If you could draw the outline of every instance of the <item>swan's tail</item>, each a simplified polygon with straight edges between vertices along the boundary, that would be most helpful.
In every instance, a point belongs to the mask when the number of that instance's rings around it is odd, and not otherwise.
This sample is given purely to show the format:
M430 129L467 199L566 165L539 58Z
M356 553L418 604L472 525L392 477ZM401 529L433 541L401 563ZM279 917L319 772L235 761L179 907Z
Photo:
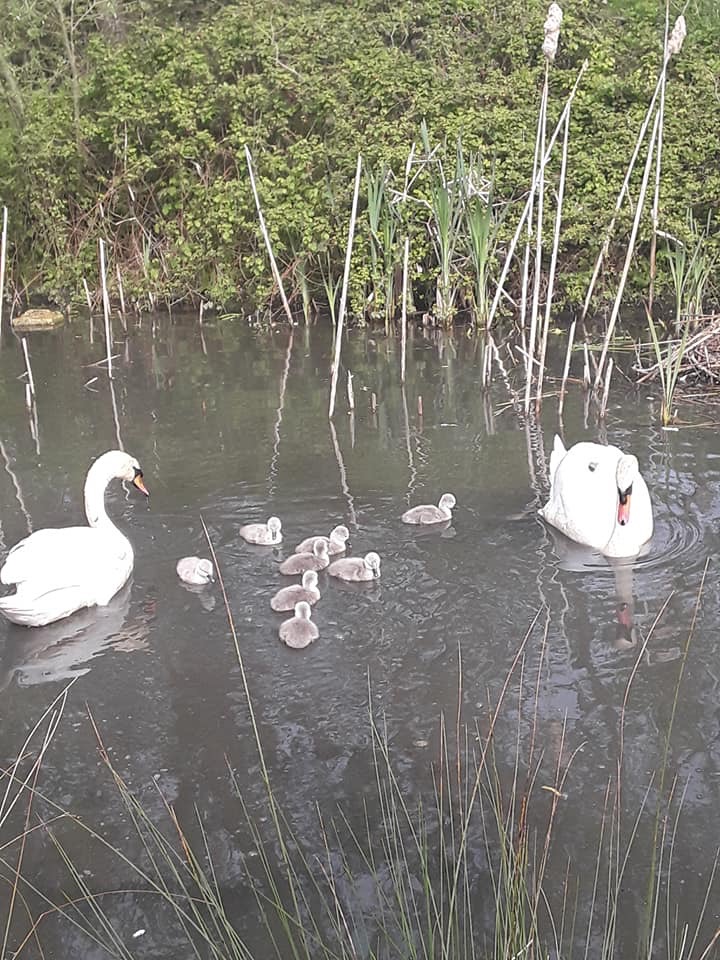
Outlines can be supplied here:
M553 449L551 453L549 467L551 490L554 483L555 475L558 467L567 452L562 440L559 435L555 434L554 438Z

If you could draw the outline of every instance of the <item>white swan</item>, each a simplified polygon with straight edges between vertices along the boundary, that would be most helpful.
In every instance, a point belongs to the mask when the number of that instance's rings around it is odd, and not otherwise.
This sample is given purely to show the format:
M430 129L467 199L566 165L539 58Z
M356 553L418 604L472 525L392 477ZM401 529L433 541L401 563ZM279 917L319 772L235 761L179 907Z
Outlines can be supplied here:
M277 544L282 541L281 522L279 518L271 516L266 523L252 523L240 527L239 531L239 535L249 543L260 545L268 545Z
M111 480L116 478L132 483L147 496L142 472L136 459L119 450L112 450L99 457L89 469L84 488L85 510L89 526L39 530L19 542L10 552L0 571L0 581L17 586L16 593L0 599L0 611L12 622L27 626L41 626L64 618L85 607L105 606L127 581L133 569L134 556L130 542L118 529L106 513L104 502L105 490Z
M280 639L289 647L299 649L306 647L319 637L319 632L316 624L312 622L310 605L306 602L301 601L295 605L295 615L282 623L279 630Z
M333 555L344 552L350 535L348 528L344 525L337 525L330 533L328 537L317 535L306 538L295 548L295 553L304 553L313 551L314 543L318 540L322 540L327 543L329 555Z
M308 570L318 571L327 568L330 562L328 546L324 538L317 538L311 552L303 553L296 553L287 558L279 564L279 573L286 575L294 575L301 574Z
M374 552L370 552L363 557L352 557L335 560L327 569L328 575L350 582L369 581L380 577L380 556Z
M440 523L448 521L452 518L452 511L456 505L456 500L453 494L449 493L445 493L441 497L438 505L420 505L407 510L401 517L402 522L409 524L429 524Z
M550 461L551 491L549 501L539 512L544 519L574 541L590 547L610 557L629 557L637 554L653 534L653 514L648 488L640 473L636 457L622 452L616 447L581 441L567 451L560 438L556 435Z
M194 556L182 558L176 563L176 570L179 577L184 583L192 585L204 585L214 580L214 568L212 562L207 559Z

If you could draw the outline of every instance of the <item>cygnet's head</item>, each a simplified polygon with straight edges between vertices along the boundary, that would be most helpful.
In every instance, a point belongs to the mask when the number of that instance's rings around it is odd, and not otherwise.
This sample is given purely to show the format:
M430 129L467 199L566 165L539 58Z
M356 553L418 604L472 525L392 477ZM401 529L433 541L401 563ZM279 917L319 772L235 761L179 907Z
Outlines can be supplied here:
M311 616L311 606L305 601L300 601L295 606L295 617L302 620L310 620Z
M328 557L328 544L325 539L317 538L313 544L313 553L318 559L323 560Z
M450 493L444 493L439 502L440 509L444 509L450 511L456 506L456 499L454 495Z
M267 520L267 527L270 533L273 540L275 540L279 537L281 529L281 521L278 517L272 516Z
M338 525L330 532L330 539L337 541L346 542L350 536L348 528L344 525Z
M302 587L309 590L317 587L318 581L318 573L314 570L307 570L303 573L302 580Z
M364 556L365 565L371 570L377 579L380 575L380 556L375 552L370 552Z
M203 558L198 560L195 570L198 576L203 579L206 583L214 580L214 568L212 562L208 559Z

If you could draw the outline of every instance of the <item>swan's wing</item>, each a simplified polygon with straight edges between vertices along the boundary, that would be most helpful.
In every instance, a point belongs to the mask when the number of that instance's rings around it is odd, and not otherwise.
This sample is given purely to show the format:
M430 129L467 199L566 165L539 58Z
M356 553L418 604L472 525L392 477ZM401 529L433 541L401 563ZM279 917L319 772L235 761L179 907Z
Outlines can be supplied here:
M559 435L555 434L554 438L553 447L550 458L549 468L551 488L552 487L559 464L565 456L567 452L562 440Z
M90 527L72 527L57 529L46 529L38 531L21 541L11 550L0 572L0 580L6 584L18 584L18 590L36 595L51 591L96 582L98 577L117 567L123 568L132 557L132 549L128 540L117 532L112 535Z
M440 522L448 519L447 515L435 505L421 505L410 509L402 515L401 520L406 523L414 523L418 524Z

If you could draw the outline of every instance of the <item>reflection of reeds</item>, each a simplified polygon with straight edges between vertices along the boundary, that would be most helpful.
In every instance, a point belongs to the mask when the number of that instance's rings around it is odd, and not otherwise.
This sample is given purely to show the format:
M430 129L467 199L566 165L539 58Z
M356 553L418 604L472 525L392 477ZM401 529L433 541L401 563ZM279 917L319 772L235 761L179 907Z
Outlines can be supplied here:
M404 244L403 266L402 283L403 283L401 307L401 384L405 384L406 368L407 334L407 316L408 272L409 250L409 237L406 236Z
M268 495L271 499L274 495L280 446L280 429L282 423L286 392L291 360L294 335L294 329L291 325L280 384L278 403L273 431L273 450L269 468L268 481Z

